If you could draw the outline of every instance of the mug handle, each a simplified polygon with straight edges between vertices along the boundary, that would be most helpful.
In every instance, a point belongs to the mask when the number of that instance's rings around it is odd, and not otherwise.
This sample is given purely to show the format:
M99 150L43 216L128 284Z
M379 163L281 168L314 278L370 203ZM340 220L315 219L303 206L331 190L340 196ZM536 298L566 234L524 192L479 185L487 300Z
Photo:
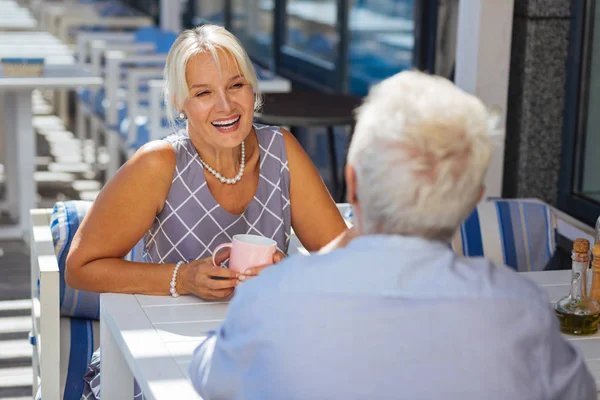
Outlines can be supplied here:
M214 266L218 266L217 265L215 261L215 257L221 249L225 248L227 247L232 248L232 243L223 243L215 248L212 255L212 262Z

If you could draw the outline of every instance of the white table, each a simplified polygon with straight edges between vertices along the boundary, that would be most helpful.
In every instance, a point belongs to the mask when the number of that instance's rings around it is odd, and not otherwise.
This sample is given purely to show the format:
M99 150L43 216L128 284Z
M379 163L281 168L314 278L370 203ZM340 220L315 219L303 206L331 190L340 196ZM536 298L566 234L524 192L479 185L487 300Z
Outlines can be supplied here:
M208 303L191 296L183 296L176 299L165 296L155 296L112 294L101 294L101 313L102 389L104 397L116 400L122 399L131 400L133 393L133 379L134 375L147 399L199 399L193 388L187 372L193 351L205 338L208 331L217 328L226 315L227 303ZM549 271L524 274L548 290L551 301L556 301L569 291L570 271ZM600 389L600 334L585 337L565 336L578 347L584 356L588 367L596 380L596 384Z
M37 89L59 89L76 88L86 86L98 86L102 84L102 78L91 75L87 70L75 65L46 65L41 77L15 77L5 76L0 68L0 95L4 95L5 151L7 202L6 206L13 219L18 219L18 224L0 227L0 239L26 237L28 232L29 210L36 207L36 187L34 177L36 149L36 143L32 123L32 90Z
M527 272L523 274L534 281L543 288L545 289L552 303L556 302L569 293L571 277L571 270L561 270L559 271ZM569 340L580 350L583 355L589 370L595 379L598 390L598 399L600 399L600 331L594 335L588 336L581 336L563 335ZM588 283L591 283L591 279L588 279Z
M31 31L33 32L0 32L0 58L7 57L37 57L44 58L46 65L63 65L74 64L75 60L72 52L68 47L53 36L45 32Z
M13 31L14 30L32 30L36 28L37 22L29 10L25 7L19 5L16 1L10 0L0 0L0 31L7 30Z

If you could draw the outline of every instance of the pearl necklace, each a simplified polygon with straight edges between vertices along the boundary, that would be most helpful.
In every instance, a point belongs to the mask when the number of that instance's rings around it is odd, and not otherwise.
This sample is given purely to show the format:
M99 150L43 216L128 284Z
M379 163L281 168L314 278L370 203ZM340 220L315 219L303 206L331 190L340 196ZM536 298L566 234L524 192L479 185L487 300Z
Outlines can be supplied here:
M234 184L240 181L243 175L245 166L245 145L242 140L241 147L241 154L240 169L238 173L235 177L231 178L226 178L207 164L206 162L199 157L199 159L203 166L212 174L222 183L230 184Z

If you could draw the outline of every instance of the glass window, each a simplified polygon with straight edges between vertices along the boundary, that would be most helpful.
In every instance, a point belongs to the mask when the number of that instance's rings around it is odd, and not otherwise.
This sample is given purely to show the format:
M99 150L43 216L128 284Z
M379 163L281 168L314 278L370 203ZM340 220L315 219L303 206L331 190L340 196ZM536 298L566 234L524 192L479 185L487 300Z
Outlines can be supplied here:
M595 11L592 36L590 36L591 42L588 48L590 52L590 57L588 71L588 83L587 104L584 104L585 109L582 121L582 134L580 144L580 170L575 172L579 175L578 183L575 180L575 192L584 197L600 203L600 158L597 150L600 149L600 113L593 111L600 109L600 7L596 7Z
M414 42L414 0L354 0L349 16L350 43L349 48L349 91L354 94L363 95L367 93L369 86L398 72L412 67Z
M313 59L314 63L321 60L333 63L337 57L337 49L339 38L336 30L337 20L337 0L288 0L286 5L287 25L286 50L299 57Z
M250 56L264 61L265 63L269 63L272 57L273 14L274 4L274 0L232 0L232 15L231 30L238 38L242 43Z
M584 223L593 226L600 213L600 161L596 151L600 145L600 115L596 110L600 105L600 7L596 7L596 1L587 1L573 2L571 21L572 30L569 39L569 55L567 62L566 90L561 159L557 200L559 208Z
M209 23L221 25L225 25L225 0L190 0L192 3L192 11L193 15L192 24L195 26L200 25L205 23Z

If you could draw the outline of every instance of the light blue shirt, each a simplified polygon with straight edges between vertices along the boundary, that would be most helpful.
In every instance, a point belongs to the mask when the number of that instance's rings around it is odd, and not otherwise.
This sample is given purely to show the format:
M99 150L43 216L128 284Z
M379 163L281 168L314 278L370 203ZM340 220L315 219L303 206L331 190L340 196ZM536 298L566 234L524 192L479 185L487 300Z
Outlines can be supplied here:
M227 317L217 332L196 349L190 371L192 382L205 400L226 399L307 399L510 400L596 400L596 386L580 355L560 333L557 319L544 292L534 283L506 267L495 265L483 259L467 259L456 256L445 244L397 236L365 236L353 240L347 247L325 255L295 256L265 271L259 276L240 285L230 305Z

